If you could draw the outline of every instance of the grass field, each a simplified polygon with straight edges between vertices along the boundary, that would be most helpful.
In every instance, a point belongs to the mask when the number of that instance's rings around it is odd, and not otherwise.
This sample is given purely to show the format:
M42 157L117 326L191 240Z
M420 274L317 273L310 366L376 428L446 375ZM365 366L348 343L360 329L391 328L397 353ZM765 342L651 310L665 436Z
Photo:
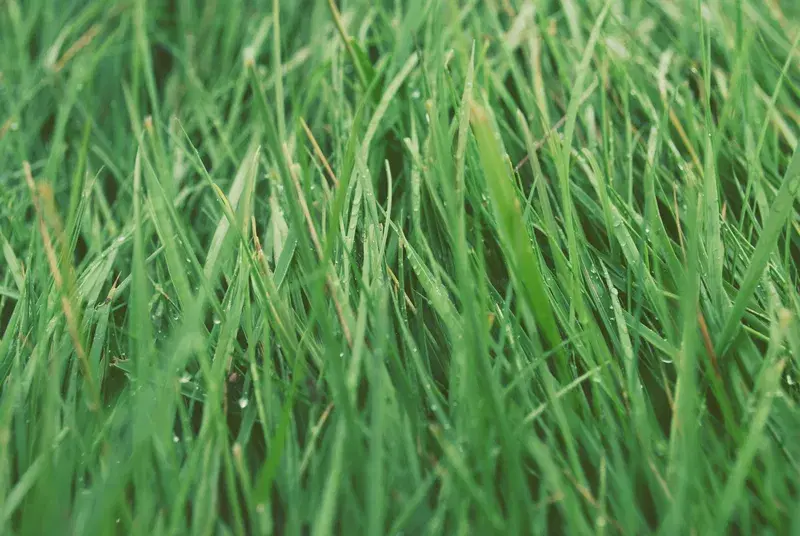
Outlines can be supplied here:
M286 535L691 534L800 534L800 3L793 0L125 0L0 0L0 534Z

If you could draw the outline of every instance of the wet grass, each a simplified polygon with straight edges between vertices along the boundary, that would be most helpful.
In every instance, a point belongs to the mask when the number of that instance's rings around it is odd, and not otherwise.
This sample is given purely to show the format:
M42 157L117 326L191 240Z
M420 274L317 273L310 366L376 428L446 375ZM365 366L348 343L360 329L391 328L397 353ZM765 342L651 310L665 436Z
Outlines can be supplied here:
M81 1L56 10L46 0L6 0L0 3L0 529L2 534L642 534L795 533L800 527L796 504L800 486L800 209L800 8L789 0L644 0L328 1L299 2Z

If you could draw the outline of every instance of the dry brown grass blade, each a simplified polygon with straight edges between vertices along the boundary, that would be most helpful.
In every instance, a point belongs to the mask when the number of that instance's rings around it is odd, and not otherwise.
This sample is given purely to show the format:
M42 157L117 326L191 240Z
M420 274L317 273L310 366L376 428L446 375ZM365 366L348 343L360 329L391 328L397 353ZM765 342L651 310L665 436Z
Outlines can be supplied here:
M339 182L328 161L321 149L316 139L305 121L301 118L301 125L311 143L317 157L322 163L332 182L334 187L338 188Z
M294 166L287 146L284 143L283 147L284 155L289 166L290 175L296 190L300 206L309 229L310 235L319 260L323 261L324 257L323 248L314 224L302 187L293 167ZM331 265L326 271L326 283L344 334L348 347L353 348L354 344L347 317L345 315L343 306L337 294L339 284Z
M94 39L99 33L101 28L100 25L93 25L63 54L53 67L53 71L57 73L63 69L79 52L91 44Z
M46 256L56 289L60 296L61 307L66 321L67 329L83 372L89 390L90 398L89 406L92 411L99 410L99 392L90 368L86 351L80 335L80 310L74 300L74 294L70 282L74 280L74 275L71 271L72 267L68 262L62 262L67 278L60 268L56 248L59 244L55 243L48 227L47 220L51 221L62 248L64 247L63 231L56 211L51 189L49 185L36 185L29 162L25 161L23 165L25 179L31 193ZM66 260L62 252L62 261Z

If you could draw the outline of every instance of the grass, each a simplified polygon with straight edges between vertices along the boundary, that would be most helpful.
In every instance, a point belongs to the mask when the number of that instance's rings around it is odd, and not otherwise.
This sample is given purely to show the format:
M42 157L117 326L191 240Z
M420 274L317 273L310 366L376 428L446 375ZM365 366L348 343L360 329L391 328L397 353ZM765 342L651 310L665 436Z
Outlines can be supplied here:
M800 5L790 0L565 0L249 1L74 1L55 9L45 0L2 0L0 15L0 534L311 534L790 534L800 530L800 350Z

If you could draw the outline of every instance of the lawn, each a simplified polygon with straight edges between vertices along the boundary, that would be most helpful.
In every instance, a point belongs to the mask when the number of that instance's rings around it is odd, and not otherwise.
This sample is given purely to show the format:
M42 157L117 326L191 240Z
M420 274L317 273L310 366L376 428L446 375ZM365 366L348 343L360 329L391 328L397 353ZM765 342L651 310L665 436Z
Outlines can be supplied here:
M800 2L780 0L0 0L0 535L264 535L800 534Z

